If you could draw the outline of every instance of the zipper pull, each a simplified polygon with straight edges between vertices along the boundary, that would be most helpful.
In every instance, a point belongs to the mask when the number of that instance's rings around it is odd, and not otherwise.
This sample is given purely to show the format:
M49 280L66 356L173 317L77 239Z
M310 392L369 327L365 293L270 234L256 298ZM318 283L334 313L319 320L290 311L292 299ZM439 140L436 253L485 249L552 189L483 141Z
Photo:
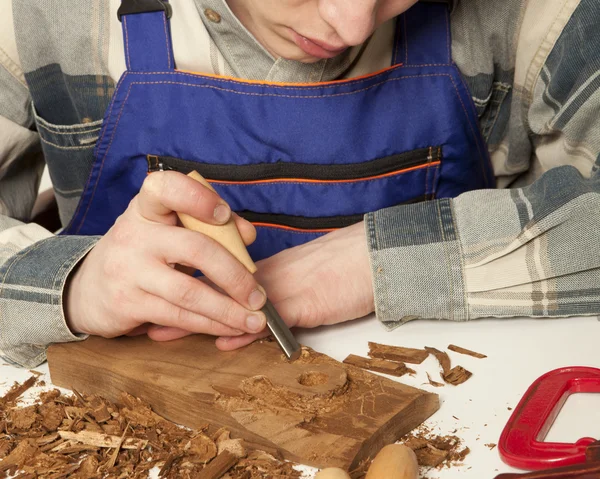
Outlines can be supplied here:
M147 155L148 169L148 173L160 171L177 171L177 169L170 166L161 161L160 157L153 155Z

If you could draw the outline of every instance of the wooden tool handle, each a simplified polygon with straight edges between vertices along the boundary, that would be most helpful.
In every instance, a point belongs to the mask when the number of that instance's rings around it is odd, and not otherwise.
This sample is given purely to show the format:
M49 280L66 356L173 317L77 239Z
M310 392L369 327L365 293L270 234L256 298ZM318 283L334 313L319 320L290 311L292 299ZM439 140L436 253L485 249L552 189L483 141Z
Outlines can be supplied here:
M416 456L412 450L406 446L398 444L391 444L382 448L372 462L365 479L418 479L419 475L418 464Z
M204 223L193 217L183 213L178 213L179 218L184 227L193 231L199 232L211 238L219 243L223 246L237 259L247 268L250 273L254 273L257 268L250 256L236 226L233 216L225 225L212 225ZM212 186L196 171L191 171L188 176L197 181L214 192L216 192Z

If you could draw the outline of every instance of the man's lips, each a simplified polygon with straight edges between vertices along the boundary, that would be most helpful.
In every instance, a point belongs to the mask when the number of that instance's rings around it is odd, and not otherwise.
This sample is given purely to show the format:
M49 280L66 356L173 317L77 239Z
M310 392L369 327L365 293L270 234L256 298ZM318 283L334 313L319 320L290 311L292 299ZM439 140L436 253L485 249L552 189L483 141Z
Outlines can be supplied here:
M297 46L310 56L325 59L334 57L346 50L349 46L336 47L323 42L305 37L291 29L292 33L293 39Z

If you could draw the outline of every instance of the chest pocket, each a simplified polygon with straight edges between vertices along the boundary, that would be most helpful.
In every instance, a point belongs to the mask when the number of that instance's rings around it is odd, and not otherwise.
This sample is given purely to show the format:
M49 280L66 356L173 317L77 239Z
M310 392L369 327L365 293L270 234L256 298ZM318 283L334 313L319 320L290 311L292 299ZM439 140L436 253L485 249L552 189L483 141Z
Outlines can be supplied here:
M67 224L74 213L90 173L92 167L94 156L93 152L101 130L102 119L74 125L58 125L50 123L39 116L33 107L33 112L43 151L55 192L62 224Z

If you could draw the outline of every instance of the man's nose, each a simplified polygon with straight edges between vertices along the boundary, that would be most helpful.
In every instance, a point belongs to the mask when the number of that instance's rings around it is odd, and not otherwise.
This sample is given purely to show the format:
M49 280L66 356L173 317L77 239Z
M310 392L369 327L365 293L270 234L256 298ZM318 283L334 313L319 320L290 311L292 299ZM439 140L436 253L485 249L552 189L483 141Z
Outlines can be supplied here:
M321 16L331 27L335 29L338 35L346 45L352 46L364 43L374 30L378 5L378 0L320 0L319 4L319 8Z

